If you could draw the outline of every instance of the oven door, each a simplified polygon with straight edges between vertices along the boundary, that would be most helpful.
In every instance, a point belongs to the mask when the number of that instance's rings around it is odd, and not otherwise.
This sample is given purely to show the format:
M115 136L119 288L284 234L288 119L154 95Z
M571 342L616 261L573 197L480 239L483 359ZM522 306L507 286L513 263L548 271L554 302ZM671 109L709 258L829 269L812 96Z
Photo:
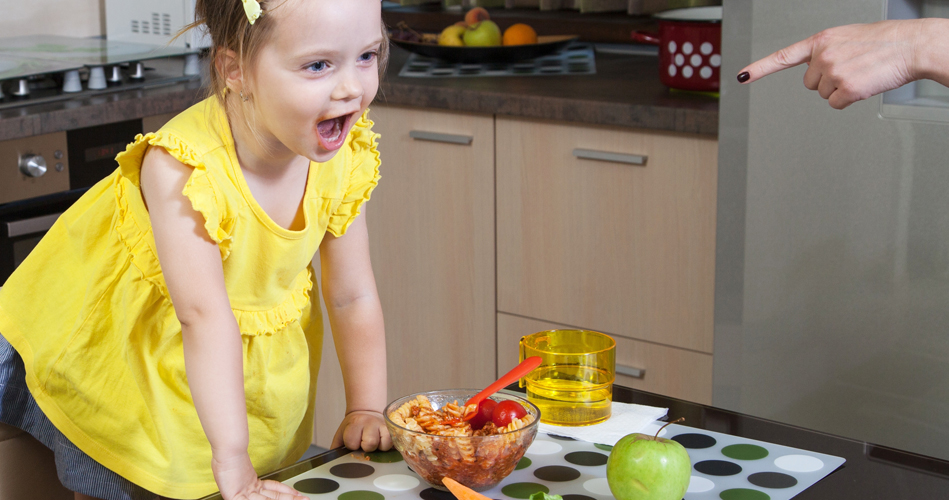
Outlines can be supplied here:
M16 267L21 263L59 217L60 213L54 213L30 218L7 221L0 223L0 257L2 261L0 265L0 281L5 281Z
M80 196L81 192L74 191L53 196L37 198L24 202L0 206L0 287L25 259L63 212Z

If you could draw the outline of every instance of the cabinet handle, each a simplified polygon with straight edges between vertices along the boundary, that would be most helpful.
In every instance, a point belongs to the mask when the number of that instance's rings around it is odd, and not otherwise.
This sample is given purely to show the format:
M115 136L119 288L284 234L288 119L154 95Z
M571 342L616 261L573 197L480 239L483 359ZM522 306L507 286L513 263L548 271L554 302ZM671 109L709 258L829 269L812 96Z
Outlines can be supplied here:
M643 379L645 375L645 369L622 365L616 365L615 368L616 373L632 377L634 378Z
M647 156L616 153L592 150L580 149L573 149L573 155L580 159L604 161L628 164L640 166L645 166L648 158Z
M14 237L42 232L51 228L61 214L61 212L49 215L9 222L6 223L7 229L7 237Z
M454 144L469 145L474 141L472 136L459 135L413 130L409 132L409 136L414 139Z

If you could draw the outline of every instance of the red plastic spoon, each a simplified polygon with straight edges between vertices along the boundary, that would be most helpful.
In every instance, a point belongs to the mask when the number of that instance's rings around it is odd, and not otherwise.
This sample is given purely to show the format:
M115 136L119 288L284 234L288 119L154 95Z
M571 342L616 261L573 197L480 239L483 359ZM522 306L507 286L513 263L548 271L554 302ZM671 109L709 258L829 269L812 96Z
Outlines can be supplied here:
M464 405L478 404L496 392L516 381L535 369L541 364L542 360L541 356L533 356L527 358L511 370L496 381L467 401ZM467 421L473 419L478 412L472 412L463 419Z

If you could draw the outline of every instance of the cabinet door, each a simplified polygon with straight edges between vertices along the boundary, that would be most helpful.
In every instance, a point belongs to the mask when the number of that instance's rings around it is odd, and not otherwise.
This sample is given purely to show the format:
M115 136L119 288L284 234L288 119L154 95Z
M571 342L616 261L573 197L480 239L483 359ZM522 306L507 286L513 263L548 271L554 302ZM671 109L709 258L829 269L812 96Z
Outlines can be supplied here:
M616 383L623 386L704 404L711 404L712 388L712 355L628 339L613 335L616 342ZM574 327L498 313L498 371L503 373L518 363L518 343L521 337L541 331Z
M491 383L495 370L495 273L494 206L494 117L378 106L370 112L380 135L379 148L383 163L382 178L367 210L373 266L385 316L387 334L389 389L390 400L417 391L457 387L478 387ZM450 142L471 138L470 145Z
M497 118L497 171L498 311L583 327L651 342L712 353L717 146L715 139L678 134L634 131L627 129L559 124L503 118ZM577 157L607 157L601 152L627 155L616 162ZM646 157L642 166L623 163L634 156Z

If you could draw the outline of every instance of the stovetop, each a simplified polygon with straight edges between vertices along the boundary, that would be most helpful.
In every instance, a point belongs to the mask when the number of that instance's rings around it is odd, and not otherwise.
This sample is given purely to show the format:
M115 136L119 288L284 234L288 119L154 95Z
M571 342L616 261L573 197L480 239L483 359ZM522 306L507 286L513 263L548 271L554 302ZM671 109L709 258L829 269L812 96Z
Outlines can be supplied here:
M201 78L197 50L176 47L157 46L92 38L75 38L59 36L34 35L16 37L0 38L0 109L24 106L118 91L176 83L185 80Z

